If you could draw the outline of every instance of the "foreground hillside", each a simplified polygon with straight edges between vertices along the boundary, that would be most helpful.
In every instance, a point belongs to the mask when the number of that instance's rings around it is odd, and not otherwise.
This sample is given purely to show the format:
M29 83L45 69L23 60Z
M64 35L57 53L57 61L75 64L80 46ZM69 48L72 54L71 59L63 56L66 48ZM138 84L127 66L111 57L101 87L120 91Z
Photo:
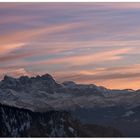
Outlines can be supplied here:
M20 109L3 105L0 105L0 137L117 137L122 136L120 132L110 127L103 127L99 125L95 125L91 124L90 125L81 123L77 120L72 117L69 112L63 111L50 111L42 113L37 112L33 112L25 109Z

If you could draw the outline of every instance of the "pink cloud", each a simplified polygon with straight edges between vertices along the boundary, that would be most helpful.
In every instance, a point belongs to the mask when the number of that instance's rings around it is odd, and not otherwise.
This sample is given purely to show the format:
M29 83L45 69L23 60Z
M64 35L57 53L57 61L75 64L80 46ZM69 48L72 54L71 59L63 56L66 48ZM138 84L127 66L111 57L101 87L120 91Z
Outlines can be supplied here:
M70 65L79 65L79 66L81 65L90 64L102 62L106 61L110 61L119 60L123 58L123 57L119 55L124 54L125 54L133 50L131 49L133 48L124 48L122 49L114 50L102 52L96 53L95 54L91 53L85 55L73 56L68 56L60 58L54 59L53 58L49 60L45 61L42 61L38 63L41 64L60 64L64 63L62 64L66 63Z

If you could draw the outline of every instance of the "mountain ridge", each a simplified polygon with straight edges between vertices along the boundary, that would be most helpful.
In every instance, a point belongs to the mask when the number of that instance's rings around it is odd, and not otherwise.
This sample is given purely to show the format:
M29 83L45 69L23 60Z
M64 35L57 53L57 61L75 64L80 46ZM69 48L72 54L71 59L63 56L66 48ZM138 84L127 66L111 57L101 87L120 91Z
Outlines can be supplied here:
M97 106L100 107L104 107L111 106L120 105L128 107L136 106L140 104L140 101L138 100L140 97L139 91L125 90L111 90L104 87L97 86L93 84L86 85L82 84L76 84L76 83L72 81L60 83L57 83L51 75L47 74L40 76L39 75L35 77L22 76L18 78L14 78L6 75L2 81L0 81L0 103L2 104L9 105L21 108L29 109L33 111L42 111L40 112L51 110L71 110L79 108L93 108Z
M31 76L29 77L28 75L24 75L19 77L15 77L8 75L4 75L3 79L0 80L0 82L7 79L19 80L22 79L39 79L43 78L41 79L49 78L58 83L59 84L66 85L71 85L69 84L74 85L93 85L97 86L98 85L92 84L83 84L77 83L74 81L67 81L59 82L61 81L58 82L58 81L54 79L55 78L50 75L51 74L46 73L41 75ZM140 89L135 90L130 88L120 89L110 89L103 86L98 86L99 87L104 89L113 90L120 90L135 91L140 90Z

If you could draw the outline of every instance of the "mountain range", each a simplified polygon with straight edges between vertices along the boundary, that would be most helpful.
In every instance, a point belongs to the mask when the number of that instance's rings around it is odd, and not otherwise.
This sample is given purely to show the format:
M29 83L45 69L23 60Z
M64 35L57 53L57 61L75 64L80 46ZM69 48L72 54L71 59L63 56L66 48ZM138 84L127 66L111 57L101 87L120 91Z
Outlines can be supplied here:
M66 81L62 83L56 82L52 76L46 73L45 75L33 77L23 76L16 78L5 76L3 80L0 81L0 113L1 111L0 119L1 128L0 137L9 137L7 136L16 137L29 137L35 136L44 137L123 137L135 137L140 136L140 112L140 90L133 90L129 89L119 90L113 90L91 84L90 85L78 84L72 81Z

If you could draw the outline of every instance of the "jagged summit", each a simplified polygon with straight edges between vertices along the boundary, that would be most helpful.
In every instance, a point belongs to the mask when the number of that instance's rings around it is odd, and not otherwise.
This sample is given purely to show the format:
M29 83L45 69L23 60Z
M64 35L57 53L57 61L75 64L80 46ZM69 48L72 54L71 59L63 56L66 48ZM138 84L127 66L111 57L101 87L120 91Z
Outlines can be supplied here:
M50 80L54 80L55 82L54 78L49 74L48 73L41 75L42 76L38 75L33 77L26 76L22 76L18 78L15 78L11 76L7 75L6 74L3 79L4 81L7 80L5 81L10 80L14 80L27 79L39 79Z

